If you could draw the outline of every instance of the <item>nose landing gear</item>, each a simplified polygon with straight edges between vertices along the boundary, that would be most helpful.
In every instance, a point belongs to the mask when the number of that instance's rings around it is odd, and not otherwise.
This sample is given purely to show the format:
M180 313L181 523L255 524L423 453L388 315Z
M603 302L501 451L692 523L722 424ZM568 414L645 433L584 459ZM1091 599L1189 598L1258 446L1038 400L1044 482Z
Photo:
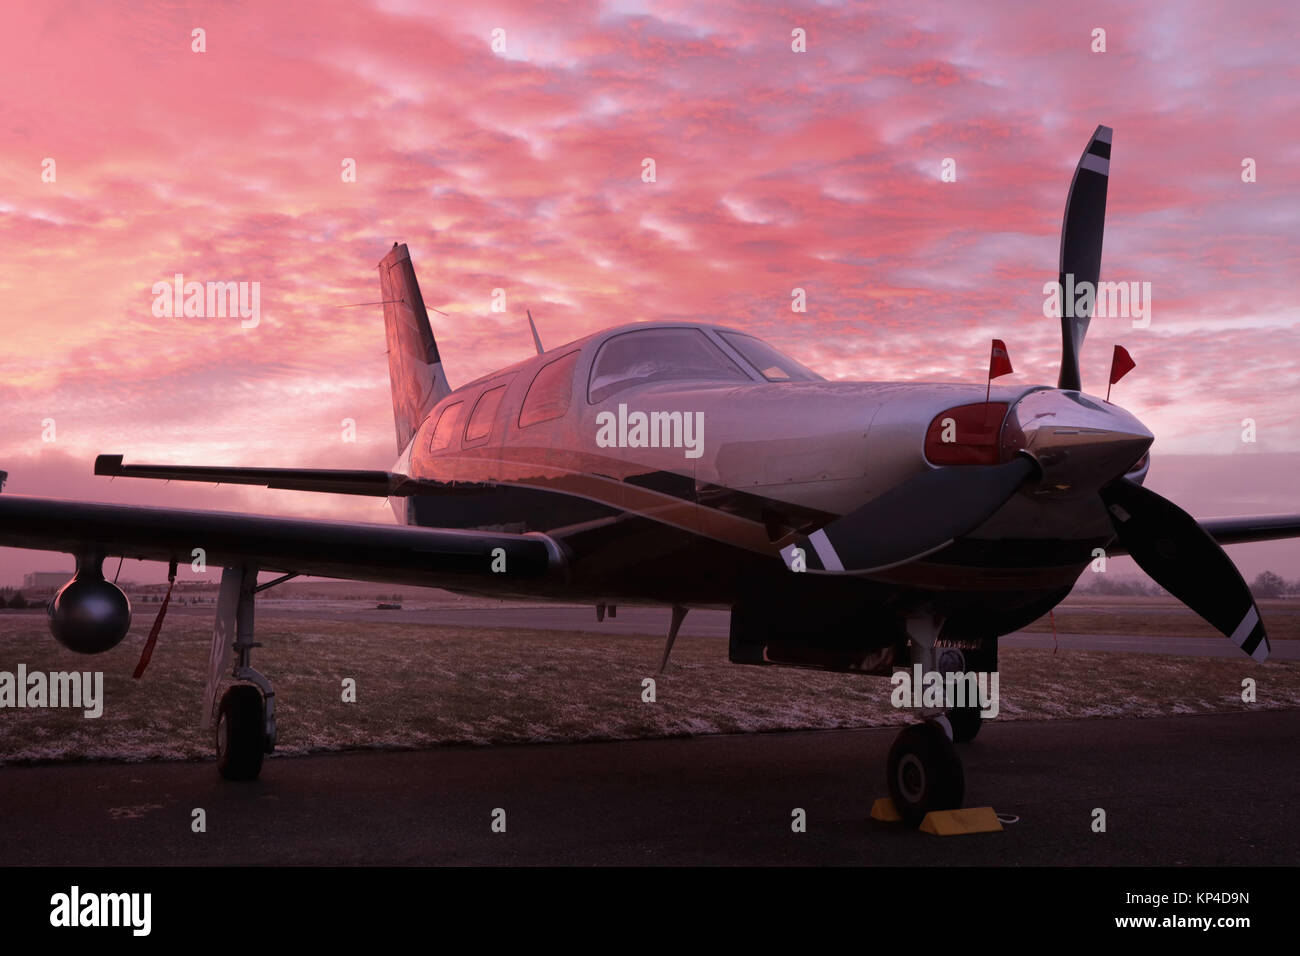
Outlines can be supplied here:
M887 770L890 796L899 815L908 826L917 827L931 810L960 809L964 794L964 773L962 763L954 745L939 722L928 721L906 727L896 739L889 752Z
M923 722L906 727L893 742L887 760L887 785L896 811L908 826L918 827L929 811L960 809L964 796L964 772L961 760L953 743L954 728L941 707L922 709ZM923 674L936 670L936 641L943 621L931 615L918 615L906 619L912 666L920 664Z

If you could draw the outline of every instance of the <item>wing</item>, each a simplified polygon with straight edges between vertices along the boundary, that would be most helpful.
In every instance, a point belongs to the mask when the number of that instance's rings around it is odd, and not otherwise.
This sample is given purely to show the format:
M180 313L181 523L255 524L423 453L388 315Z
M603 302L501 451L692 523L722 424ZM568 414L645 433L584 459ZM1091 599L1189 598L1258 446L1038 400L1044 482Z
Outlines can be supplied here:
M1201 519L1197 523L1219 543L1225 545L1300 537L1300 515L1270 515Z
M1197 524L1209 534L1220 546L1300 537L1300 515L1291 514L1197 519ZM1121 555L1129 553L1116 539L1107 550L1108 554Z
M565 563L559 545L546 535L495 533L80 502L35 497L0 495L0 546L67 552L76 555L115 556L189 564L200 548L208 565L224 567L248 565L267 570L340 578L430 586L467 587L508 590L510 582L564 575Z
M99 455L95 460L94 474L99 476L144 478L261 486L276 489L363 495L382 497L407 496L418 492L424 484L400 474L373 470L319 469L124 464L122 455Z

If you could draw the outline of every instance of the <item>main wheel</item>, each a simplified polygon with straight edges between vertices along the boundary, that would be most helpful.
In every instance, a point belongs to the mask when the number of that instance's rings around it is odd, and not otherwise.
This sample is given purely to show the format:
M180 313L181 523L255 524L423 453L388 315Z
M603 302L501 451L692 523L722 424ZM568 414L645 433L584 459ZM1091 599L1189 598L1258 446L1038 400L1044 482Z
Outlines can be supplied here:
M887 764L888 788L896 810L908 826L918 826L929 811L960 808L964 794L964 773L958 752L942 728L937 723L927 722L906 727L899 735L890 749Z
M981 712L979 706L955 707L945 714L953 730L953 738L955 743L966 743L972 741L978 734L982 724Z
M222 777L229 780L255 780L259 775L265 750L265 717L263 696L258 688L248 684L239 684L228 688L220 704L216 729L217 766Z

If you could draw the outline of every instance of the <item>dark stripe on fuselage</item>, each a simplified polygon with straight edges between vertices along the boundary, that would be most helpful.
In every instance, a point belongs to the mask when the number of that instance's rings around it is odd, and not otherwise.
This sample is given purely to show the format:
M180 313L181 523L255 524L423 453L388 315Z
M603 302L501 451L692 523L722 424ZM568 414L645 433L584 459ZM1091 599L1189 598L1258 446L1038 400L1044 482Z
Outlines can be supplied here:
M636 599L726 605L757 591L782 596L789 601L861 600L865 592L883 601L901 594L943 594L944 602L956 607L982 601L1013 604L1033 599L1036 593L1070 586L1102 541L987 540L961 539L931 557L876 574L874 580L840 575L793 575L775 554L762 553L659 520L560 490L509 484L457 482L438 495L412 498L413 516L418 525L524 532L541 530L562 543L570 563L574 599ZM666 494L671 490L685 491L676 476L648 473L629 483ZM731 501L719 493L707 508L738 503L745 509L764 499L739 492Z

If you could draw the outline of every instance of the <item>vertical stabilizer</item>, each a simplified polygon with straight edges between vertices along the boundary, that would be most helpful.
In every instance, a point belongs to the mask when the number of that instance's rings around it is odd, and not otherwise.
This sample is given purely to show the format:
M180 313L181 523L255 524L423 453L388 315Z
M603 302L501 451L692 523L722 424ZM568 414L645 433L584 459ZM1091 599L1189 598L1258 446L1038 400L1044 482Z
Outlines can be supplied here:
M434 404L450 391L406 244L395 244L379 265L379 270L385 322L391 387L398 451L404 450Z

